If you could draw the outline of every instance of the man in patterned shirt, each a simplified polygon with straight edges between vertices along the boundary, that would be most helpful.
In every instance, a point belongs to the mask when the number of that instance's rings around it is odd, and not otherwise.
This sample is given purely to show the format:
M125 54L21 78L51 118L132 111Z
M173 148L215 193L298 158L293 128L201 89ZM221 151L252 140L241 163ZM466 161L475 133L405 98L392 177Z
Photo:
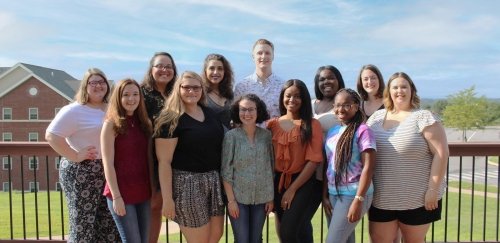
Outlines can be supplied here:
M279 106L279 96L284 80L277 76L272 71L272 64L274 57L274 45L268 40L264 39L260 39L255 42L252 52L252 57L255 64L255 72L236 84L234 93L236 101L241 96L251 93L258 95L266 104L270 117L280 117Z

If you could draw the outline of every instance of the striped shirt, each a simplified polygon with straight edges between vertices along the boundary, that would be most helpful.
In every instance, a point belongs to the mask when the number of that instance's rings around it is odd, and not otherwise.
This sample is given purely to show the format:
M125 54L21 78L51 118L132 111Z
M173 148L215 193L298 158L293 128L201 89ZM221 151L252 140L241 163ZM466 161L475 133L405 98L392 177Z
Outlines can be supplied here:
M425 127L429 126L437 122L441 122L439 118L432 114L430 111L417 109L412 111L410 115L397 126L386 130L382 127L388 110L383 109L375 112L366 123L372 130L376 138L377 150L375 173L373 178L374 188L374 197L372 205L380 209L391 210L404 210L415 209L424 206L425 194L428 188L429 181L433 156L422 133ZM441 198L444 190L445 184L444 179L439 189L439 198Z

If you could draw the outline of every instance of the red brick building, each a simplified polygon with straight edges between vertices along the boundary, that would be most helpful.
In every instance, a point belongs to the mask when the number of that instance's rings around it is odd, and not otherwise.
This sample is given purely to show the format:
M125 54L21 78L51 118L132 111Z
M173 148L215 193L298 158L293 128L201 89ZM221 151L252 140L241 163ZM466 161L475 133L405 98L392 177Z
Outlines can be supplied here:
M0 169L0 186L3 191L8 191L9 186L14 190L28 190L33 191L37 189L44 190L48 188L52 190L58 189L58 179L59 157L50 147L45 140L45 130L60 108L72 102L79 84L78 80L63 71L23 63L19 63L11 67L0 68L0 154L2 165ZM26 182L21 186L21 178Z

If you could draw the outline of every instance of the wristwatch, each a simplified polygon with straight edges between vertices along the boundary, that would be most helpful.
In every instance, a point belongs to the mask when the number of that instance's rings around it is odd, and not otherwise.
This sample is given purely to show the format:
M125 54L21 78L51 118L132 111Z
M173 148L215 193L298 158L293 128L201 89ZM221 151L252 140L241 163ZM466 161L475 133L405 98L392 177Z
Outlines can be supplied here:
M353 197L361 202L362 202L366 199L362 196L355 195L357 196Z

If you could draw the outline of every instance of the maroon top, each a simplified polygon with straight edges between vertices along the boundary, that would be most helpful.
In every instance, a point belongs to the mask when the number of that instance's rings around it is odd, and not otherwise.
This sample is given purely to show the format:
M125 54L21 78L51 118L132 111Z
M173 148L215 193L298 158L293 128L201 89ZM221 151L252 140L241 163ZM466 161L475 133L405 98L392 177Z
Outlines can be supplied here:
M151 196L150 182L148 160L148 139L146 135L141 129L139 119L136 117L127 117L128 128L126 134L118 134L115 139L114 146L115 147L114 164L119 189L125 204L137 204L149 200ZM107 182L104 191L104 195L111 199L112 197L108 183Z

